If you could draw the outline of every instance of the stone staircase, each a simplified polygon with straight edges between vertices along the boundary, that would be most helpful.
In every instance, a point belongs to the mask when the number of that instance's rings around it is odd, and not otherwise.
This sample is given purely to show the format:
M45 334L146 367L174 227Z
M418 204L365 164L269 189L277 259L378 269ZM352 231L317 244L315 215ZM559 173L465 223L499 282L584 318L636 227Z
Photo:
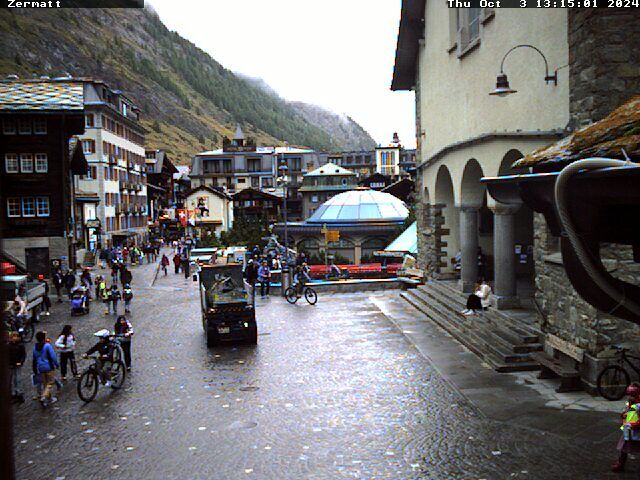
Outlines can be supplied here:
M413 289L399 294L414 307L446 331L498 372L506 372L538 370L540 366L529 354L543 349L540 340L542 333L533 326L528 325L498 310L491 308L482 314L466 317L459 313L465 308L466 297L453 287L442 281L432 281Z

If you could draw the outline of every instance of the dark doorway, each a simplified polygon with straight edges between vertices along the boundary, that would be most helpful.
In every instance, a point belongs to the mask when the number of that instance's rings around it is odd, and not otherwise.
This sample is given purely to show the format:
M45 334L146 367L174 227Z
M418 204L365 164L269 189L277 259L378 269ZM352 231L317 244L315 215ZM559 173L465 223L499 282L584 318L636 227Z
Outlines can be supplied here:
M50 264L49 249L48 247L39 247L37 248L25 248L25 256L27 271L35 278L41 274L49 278L49 268Z

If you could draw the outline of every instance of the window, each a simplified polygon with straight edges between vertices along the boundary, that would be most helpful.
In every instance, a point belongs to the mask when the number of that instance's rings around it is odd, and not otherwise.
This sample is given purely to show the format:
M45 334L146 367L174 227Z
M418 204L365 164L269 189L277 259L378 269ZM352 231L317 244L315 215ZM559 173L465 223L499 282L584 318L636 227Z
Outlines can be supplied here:
M22 216L25 217L34 217L35 215L35 201L34 197L23 197L22 200Z
M31 154L21 154L20 156L21 168L21 172L24 173L33 173L33 155Z
M8 217L21 217L21 206L20 199L16 197L12 197L7 199L7 207Z
M95 153L95 140L83 140L82 143L83 149L83 153L86 154L91 154Z
M4 119L3 120L3 134L6 135L15 135L16 133L16 124L15 119L10 119L6 118Z
M465 54L472 47L478 44L477 40L480 40L481 28L481 23L486 23L493 15L493 9L476 7L464 8L450 9L450 17L449 21L450 27L450 52L457 48L457 53L459 57ZM455 35L452 34L455 30Z
M50 212L49 197L37 197L36 199L37 215L39 217L48 217L50 214Z
M251 186L255 188L259 188L260 184L260 180L259 177L252 177L251 180Z
M259 159L248 159L248 168L247 168L249 172L257 172L261 171L261 160Z
M47 133L47 123L45 118L36 118L34 121L34 133L37 135L46 135Z
M86 114L85 117L85 126L88 127L94 127L95 125L94 115L92 114Z
M347 185L347 179L345 178L343 178L341 182L343 187L346 187Z
M246 179L244 178L238 178L237 181L238 185L239 184L243 183L242 184L246 183ZM252 183L253 185L253 180Z
M47 154L41 153L39 153L35 155L35 171L38 173L47 173L48 171L48 159Z
M5 154L5 169L6 173L18 173L19 171L18 157L17 154Z
M19 122L19 134L22 135L30 135L32 131L31 128L31 121L28 119L20 119Z
M314 203L318 203L318 197L317 195L313 195L311 198L311 202Z

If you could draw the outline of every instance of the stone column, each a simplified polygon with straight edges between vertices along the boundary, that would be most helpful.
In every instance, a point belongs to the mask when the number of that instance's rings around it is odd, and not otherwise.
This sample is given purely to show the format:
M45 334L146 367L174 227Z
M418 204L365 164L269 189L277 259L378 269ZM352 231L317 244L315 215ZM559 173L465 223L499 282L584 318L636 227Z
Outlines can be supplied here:
M519 302L517 294L515 242L515 215L520 207L519 205L509 205L499 204L492 208L494 215L494 301L495 305L498 309L513 308L519 306Z
M362 250L361 243L360 241L356 241L354 245L354 264L356 265L360 265L361 261Z
M460 233L461 263L461 276L460 285L464 293L472 293L478 276L478 265L477 261L478 241L478 207L468 206L462 206L460 209Z

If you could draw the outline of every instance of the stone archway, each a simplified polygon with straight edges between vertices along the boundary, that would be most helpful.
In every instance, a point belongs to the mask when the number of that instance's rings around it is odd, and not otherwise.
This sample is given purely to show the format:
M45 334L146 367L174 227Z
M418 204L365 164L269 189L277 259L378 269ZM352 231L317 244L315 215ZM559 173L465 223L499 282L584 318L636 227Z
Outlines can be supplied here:
M458 244L459 234L459 220L456 208L455 196L452 177L448 168L443 164L439 169L436 177L435 188L435 204L433 207L436 211L434 212L435 218L436 253L439 257L437 272L446 277L456 277L456 272L454 259L459 250Z
M461 286L463 291L469 293L474 291L474 287L480 276L485 277L484 263L478 260L484 258L484 253L480 256L481 250L479 235L479 224L481 210L486 207L486 188L480 181L484 174L481 166L477 160L471 159L465 164L461 180L461 198L459 215L460 231L460 254Z

